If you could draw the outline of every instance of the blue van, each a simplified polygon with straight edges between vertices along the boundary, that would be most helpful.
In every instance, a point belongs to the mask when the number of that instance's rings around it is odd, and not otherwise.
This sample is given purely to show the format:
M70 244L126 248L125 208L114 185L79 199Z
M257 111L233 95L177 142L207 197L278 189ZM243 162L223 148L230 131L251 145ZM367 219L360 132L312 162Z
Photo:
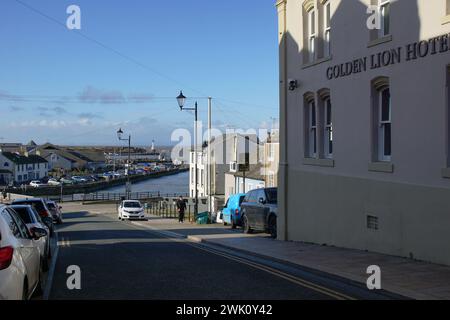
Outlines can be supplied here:
M224 225L230 224L233 229L237 228L236 227L241 225L241 204L245 198L246 194L240 193L242 194L238 194L232 195L230 196L222 211L223 217Z

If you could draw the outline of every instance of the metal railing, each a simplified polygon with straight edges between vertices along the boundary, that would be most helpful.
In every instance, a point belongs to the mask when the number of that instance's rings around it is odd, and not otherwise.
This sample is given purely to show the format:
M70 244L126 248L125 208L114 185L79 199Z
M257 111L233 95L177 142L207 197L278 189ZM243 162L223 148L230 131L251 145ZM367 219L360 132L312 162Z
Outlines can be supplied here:
M146 211L147 215L151 215L169 219L178 219L179 215L176 204L169 204L163 201L158 202L151 202L146 204ZM188 204L186 208L185 215L184 217L186 221L192 222L196 220L194 212L194 205Z
M78 194L53 196L47 196L42 198L63 203L64 202L116 202L121 201L127 198L127 193L95 192L97 193ZM186 193L171 193L149 192L132 192L130 196L130 200L135 200L144 201L153 199L170 198L177 198L180 196L186 197L190 196Z

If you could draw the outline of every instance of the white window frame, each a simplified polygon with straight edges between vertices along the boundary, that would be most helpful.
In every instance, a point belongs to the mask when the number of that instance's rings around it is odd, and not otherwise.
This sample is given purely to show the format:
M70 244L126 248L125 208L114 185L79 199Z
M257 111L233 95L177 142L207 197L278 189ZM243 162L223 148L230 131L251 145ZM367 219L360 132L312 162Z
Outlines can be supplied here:
M390 87L386 87L379 90L378 94L379 100L378 109L378 160L382 162L391 162L392 158L392 100L391 96ZM383 94L387 89L390 95L389 104L389 120L382 120L383 110ZM385 155L386 150L385 139L386 130L387 126L390 126L391 134L391 140L390 144L391 148L391 155Z
M309 143L308 148L308 156L311 158L317 158L318 150L317 127L318 120L317 117L317 112L316 105L315 101L311 101L309 102L308 103L308 139ZM313 119L313 115L314 113L314 117Z
M323 7L324 13L323 12L324 22L324 56L327 57L331 56L331 3L329 0L324 3Z
M324 106L323 107L324 111L323 116L324 121L323 132L323 143L324 141L323 148L323 153L325 158L332 159L333 157L334 148L333 139L333 110L330 97L327 97L323 102ZM330 119L328 119L328 106L331 110L330 111ZM331 145L331 153L330 150L330 143Z
M317 17L315 7L314 7L307 12L308 16L308 42L309 58L309 62L313 62L315 60L316 52L316 42L317 32L315 22Z
M380 15L380 32L379 36L382 37L388 36L390 33L390 24L391 26L390 19L390 0L379 0L378 9L378 11ZM385 25L386 19L388 19L389 29L387 30L385 29ZM385 9L388 8L389 15L387 18Z

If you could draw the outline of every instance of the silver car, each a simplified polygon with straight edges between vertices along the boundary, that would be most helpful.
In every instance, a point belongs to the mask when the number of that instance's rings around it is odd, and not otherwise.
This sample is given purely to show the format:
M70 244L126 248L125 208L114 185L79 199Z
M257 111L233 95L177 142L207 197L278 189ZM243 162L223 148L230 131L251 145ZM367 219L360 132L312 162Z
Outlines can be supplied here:
M48 271L48 261L51 257L50 238L50 230L42 220L37 212L31 206L27 205L11 205L10 208L14 210L25 224L29 230L30 234L33 234L36 228L44 229L48 235L39 239L35 242L39 250L43 267L43 271Z

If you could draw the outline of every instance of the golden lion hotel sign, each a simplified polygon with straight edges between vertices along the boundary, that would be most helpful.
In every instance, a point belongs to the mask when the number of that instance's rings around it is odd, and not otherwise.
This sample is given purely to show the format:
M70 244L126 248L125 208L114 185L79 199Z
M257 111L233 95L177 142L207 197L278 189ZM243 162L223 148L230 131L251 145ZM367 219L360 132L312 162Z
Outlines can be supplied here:
M429 55L433 55L445 53L450 50L450 34L446 34L428 40L407 44L406 46L384 51L351 61L346 63L342 63L328 68L326 74L328 80L336 79L367 71L401 63L404 61L409 61L427 57Z

